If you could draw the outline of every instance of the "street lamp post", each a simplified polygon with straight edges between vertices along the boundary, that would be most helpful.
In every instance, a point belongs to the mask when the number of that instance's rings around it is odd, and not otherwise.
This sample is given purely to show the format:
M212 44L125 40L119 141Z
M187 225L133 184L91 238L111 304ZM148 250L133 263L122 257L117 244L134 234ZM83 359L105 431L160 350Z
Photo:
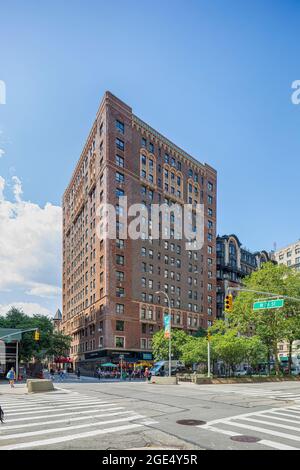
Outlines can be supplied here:
M169 295L166 292L162 291L157 291L156 294L158 294L160 293L165 295L167 299L168 303L169 319L169 377L171 377L171 365L172 355L171 350L172 352L171 335L171 308Z

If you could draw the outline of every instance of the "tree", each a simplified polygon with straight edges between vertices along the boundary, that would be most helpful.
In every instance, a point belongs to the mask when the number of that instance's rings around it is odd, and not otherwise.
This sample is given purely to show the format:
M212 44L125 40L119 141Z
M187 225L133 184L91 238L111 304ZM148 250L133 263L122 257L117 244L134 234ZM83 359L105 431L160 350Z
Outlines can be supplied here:
M288 368L289 374L291 374L292 358L292 348L293 342L300 339L300 315L295 315L291 314L291 316L287 316L285 323L284 332L284 338L287 342L289 347L288 360Z
M47 351L47 355L50 356L60 356L65 357L67 356L71 346L72 338L69 336L63 335L62 333L58 332L53 332L50 339L50 345Z
M224 333L218 333L212 337L211 344L212 342L212 348L219 359L222 360L227 367L230 377L231 370L234 370L237 365L243 362L246 356L246 343L247 339L241 336L237 336L235 331L228 330Z
M183 362L187 365L191 365L195 363L206 362L207 360L207 340L203 337L195 337L191 336L187 339L186 343L181 346L181 350L182 358Z
M253 368L257 366L262 362L264 362L266 357L267 357L267 348L266 346L261 340L258 336L252 336L250 337L246 337L245 340L246 340L245 345L245 358L248 364Z
M153 353L154 357L156 361L161 360L168 360L169 356L169 340L164 337L164 330L161 330L154 334L152 343ZM189 336L184 331L180 330L172 329L171 335L172 355L172 359L180 359L182 352L182 348L184 344L188 341Z
M284 308L280 309L260 310L254 311L252 306L254 301L259 298L261 299L262 295L252 292L242 292L235 298L233 312L228 315L228 321L242 333L250 335L257 335L266 347L268 351L268 358L272 352L275 360L275 365L276 375L280 370L278 354L278 343L286 338L285 329L287 325L286 320L286 316L293 308L300 316L300 303L292 300L286 300ZM256 291L269 292L282 295L300 298L300 274L288 267L283 265L277 265L271 263L265 263L259 271L254 272L244 280L245 287ZM264 294L263 297L271 297Z
M70 338L54 332L54 328L51 319L46 316L37 314L32 317L28 316L24 312L13 307L6 315L7 316L0 317L0 327L5 328L13 328L23 330L37 328L40 332L40 341L34 341L34 332L22 333L22 340L20 343L19 353L21 361L28 362L34 357L41 359L52 353L48 352L56 350L59 355L63 355L70 349Z

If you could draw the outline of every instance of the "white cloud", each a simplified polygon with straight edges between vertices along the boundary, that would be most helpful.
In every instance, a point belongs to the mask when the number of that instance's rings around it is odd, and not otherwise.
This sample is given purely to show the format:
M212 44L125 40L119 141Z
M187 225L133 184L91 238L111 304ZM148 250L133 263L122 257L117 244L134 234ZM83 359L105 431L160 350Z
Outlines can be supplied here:
M59 287L45 284L37 283L36 284L32 284L32 286L28 291L27 289L26 294L40 297L45 298L52 298L61 295L62 289Z
M13 191L15 198L15 199L17 202L21 202L21 198L23 193L22 189L22 185L20 180L17 176L13 176L12 178L13 184Z
M46 308L37 303L23 302L14 302L16 303L11 303L6 305L2 304L0 304L0 316L2 315L3 316L13 307L23 311L26 315L32 316L36 314L39 314L48 316L53 317L53 312L52 312Z
M10 201L5 198L5 180L0 175L0 291L11 291L22 290L24 294L46 298L56 298L60 305L60 286L61 246L61 208L48 203L43 207L22 199L22 185L18 177L14 176L12 179L15 201ZM27 308L34 304L26 303Z
M5 151L1 148L0 149L0 158L1 158L5 155Z
M5 182L4 178L0 176L0 203L3 199L4 201L4 196Z

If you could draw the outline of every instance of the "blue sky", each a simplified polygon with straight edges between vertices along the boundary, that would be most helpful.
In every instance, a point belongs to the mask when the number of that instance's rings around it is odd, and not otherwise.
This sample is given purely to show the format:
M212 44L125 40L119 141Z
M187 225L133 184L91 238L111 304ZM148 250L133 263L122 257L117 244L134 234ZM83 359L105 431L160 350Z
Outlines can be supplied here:
M109 90L132 106L136 114L198 159L214 166L218 172L218 230L220 234L235 232L245 246L251 249L272 249L274 241L280 247L300 238L298 207L299 201L300 107L291 103L291 83L300 78L299 58L300 54L299 27L300 3L295 0L213 1L119 1L109 2L101 0L77 1L12 1L1 5L0 52L0 79L5 81L7 89L7 104L0 106L0 147L5 153L0 159L0 175L6 182L5 201L14 201L16 182L10 179L16 175L22 183L22 199L44 210L45 204L60 205L62 194L79 155L104 91ZM37 302L35 286L25 293L21 286L0 292L0 306L13 301ZM46 290L47 298L39 297L39 303L52 311L59 301ZM58 274L53 272L49 278L43 273L43 285L57 285Z

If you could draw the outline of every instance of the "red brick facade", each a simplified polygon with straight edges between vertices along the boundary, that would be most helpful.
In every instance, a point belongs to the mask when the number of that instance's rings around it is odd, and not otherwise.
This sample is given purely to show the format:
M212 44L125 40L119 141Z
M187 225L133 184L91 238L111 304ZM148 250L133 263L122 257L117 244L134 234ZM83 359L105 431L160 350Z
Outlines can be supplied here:
M63 198L63 313L62 330L73 337L71 356L76 363L111 360L122 354L131 359L147 358L151 352L151 339L154 332L162 328L163 314L166 309L164 296L157 297L155 291L167 289L172 303L173 328L182 328L191 333L213 321L216 315L216 171L208 165L199 163L153 129L133 115L131 108L106 91L84 149ZM122 247L114 240L102 239L97 236L97 227L101 226L102 219L98 209L101 202L107 202L116 206L119 201L115 190L123 190L128 199L128 205L139 203L151 203L161 204L166 200L179 204L202 203L205 208L205 243L201 250L193 252L186 251L185 240L152 240L124 240ZM117 264L117 255L125 263ZM117 172L121 174L122 180L117 181Z

